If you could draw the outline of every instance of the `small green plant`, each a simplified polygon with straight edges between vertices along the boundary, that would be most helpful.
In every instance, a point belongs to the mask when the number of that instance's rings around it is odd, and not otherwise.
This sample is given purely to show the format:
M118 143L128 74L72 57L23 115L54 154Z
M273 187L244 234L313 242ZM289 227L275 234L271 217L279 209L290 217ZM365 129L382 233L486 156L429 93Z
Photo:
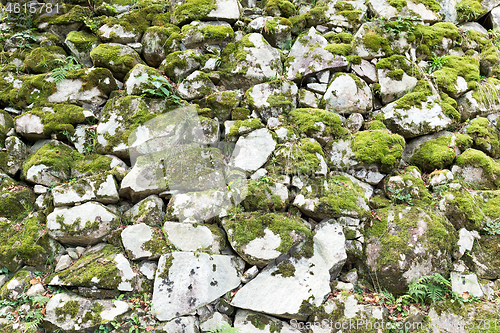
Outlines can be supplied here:
M404 189L396 189L388 188L388 189L392 194L393 192L393 198L398 202L404 202L410 205L414 205L413 204L412 198L410 193L404 194Z
M432 57L428 63L429 64L428 68L428 72L431 73L442 68L447 62L448 60L443 56L438 57L434 52Z
M211 330L210 333L240 333L241 331L240 329L235 327L231 327L228 323L225 323L221 326Z
M35 28L30 28L32 29L27 29L19 32L13 35L12 35L11 39L16 41L16 45L18 48L31 50L33 48L30 44L30 42L36 43L37 42L37 38L33 35L33 30L34 32Z
M468 22L473 21L477 19L481 16L482 12L481 5L477 1L477 4L473 2L467 1L462 1L457 4L456 8L457 16L457 20L460 22Z
M449 281L439 273L435 273L434 275L423 276L410 282L408 294L415 302L423 304L430 304L439 301L445 300L447 296L454 299L458 299L458 296L452 292L451 287L451 282Z
M76 58L72 56L69 56L64 59L57 59L53 60L56 61L59 65L60 66L54 69L53 69L51 73L55 83L59 86L59 85L62 81L66 79L68 72L72 70L76 70L81 68L81 66L78 62Z
M159 76L153 76L149 83L155 87L153 88L147 88L142 90L143 95L147 97L158 98L164 98L172 101L177 104L180 104L181 100L178 96L174 94L173 90L173 86L165 77ZM144 76L140 76L138 79L144 78Z
M83 151L81 151L85 154L92 153L96 151L97 143L97 135L96 131L97 125L93 125L91 126L85 127L85 135L87 139L84 143Z
M491 221L487 221L486 224L486 226L482 229L485 231L490 235L500 235L500 220L496 219L498 220Z
M142 327L139 318L135 315L134 317L133 315L129 321L129 322L131 325L131 327L129 329L129 333L138 333L145 332L146 330L146 329L143 325Z
M413 32L415 28L415 24L414 21L420 20L416 17L401 17L393 18L381 17L377 19L380 23L380 27L384 33L388 33L394 35L398 37L404 32L409 33Z

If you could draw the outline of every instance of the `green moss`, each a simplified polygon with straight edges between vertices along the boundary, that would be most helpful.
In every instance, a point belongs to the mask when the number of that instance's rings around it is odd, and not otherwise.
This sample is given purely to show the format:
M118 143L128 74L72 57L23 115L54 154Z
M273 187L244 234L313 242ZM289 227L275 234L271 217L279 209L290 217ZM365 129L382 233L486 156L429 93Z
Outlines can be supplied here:
M35 73L45 73L49 72L55 68L60 66L59 60L60 60L66 56L66 52L61 47L55 46L50 46L48 47L39 47L35 49L25 58L24 65L24 70Z
M148 11L136 9L129 12L127 12L119 17L107 17L102 21L110 27L117 25L121 26L124 32L127 32L136 34L140 34L145 32L149 26L149 22L146 17ZM109 38L103 36L103 34L98 30L98 34L101 39L105 41L111 41L114 37L112 32L110 33Z
M44 127L43 131L44 135L49 136L53 133L57 133L62 134L62 132L68 132L73 135L75 126L84 122L86 118L83 112L85 110L79 106L68 104L56 104L51 111L50 109L45 111L41 108L36 108L28 112L30 113L39 116ZM65 136L61 136L62 139Z
M363 45L370 50L374 52L379 52L380 50L387 56L394 54L387 39L383 37L374 30L368 30L364 35L362 39Z
M283 213L269 213L254 212L250 213L237 214L234 218L226 219L223 224L230 241L236 243L235 251L239 252L239 248L249 243L254 239L265 236L264 230L267 228L272 231L275 235L279 235L281 239L281 244L275 249L282 253L286 253L296 242L294 233L304 234L307 237L311 235L311 231L305 226L299 217L288 216Z
M99 39L95 36L91 34L84 31L72 31L67 34L66 40L72 44L79 52L89 52L93 45L97 43Z
M458 76L462 76L469 85L473 82L478 82L480 78L479 73L479 61L477 58L469 57L447 56L443 58L446 62L442 68L432 73L434 81L446 94L457 94L458 92L456 84Z
M335 55L338 55L347 56L351 54L353 50L351 44L328 44L324 49Z
M479 191L474 198L477 203L482 211L489 219L493 220L497 220L500 216L500 191Z
M476 85L473 89L472 97L481 105L486 107L490 107L498 104L499 97L499 93L496 87L500 82L499 80L491 77L489 79L483 80Z
M434 0L414 0L413 2L417 3L421 3L425 5L426 7L427 8L435 12L435 13L439 13L441 9L440 3L438 1Z
M467 166L471 166L479 168L482 168L483 172L482 177L486 180L476 185L482 185L491 188L497 188L500 184L500 165L495 160L481 152L481 151L470 148L457 157L456 164L461 167Z
M18 108L24 108L33 103L36 106L48 104L47 99L49 96L56 92L57 88L55 83L47 81L51 74L40 74L38 75L20 77L23 82L21 88L18 90L14 89L11 91L12 95L8 97L11 103L15 105Z
M296 14L297 10L296 6L292 3L286 0L266 0L265 3L266 11L269 13L280 13L280 15L286 18L290 17Z
M263 211L268 212L284 210L287 202L282 202L281 197L272 193L272 189L271 186L274 185L274 181L266 179L264 180L249 181L247 188L248 193L242 203L242 204L246 211Z
M389 5L395 8L399 11L401 11L401 9L407 5L407 4L406 0L389 0L387 1Z
M321 160L318 155L325 157L320 144L314 140L305 138L297 142L288 142L277 146L275 150L274 156L270 163L269 169L278 174L285 174L292 175L296 174L307 175L314 175L319 169L321 164Z
M63 15L56 16L49 19L48 23L54 25L69 25L75 23L83 23L84 18L93 16L93 14L88 7L83 7L76 5L71 8L71 10Z
M23 165L22 172L22 177L26 177L27 172L32 166L42 164L52 167L54 172L58 172L59 171L65 174L69 175L71 171L71 165L74 160L73 150L66 145L50 143L43 146L37 150L34 154L30 155Z
M366 164L376 163L380 165L382 172L390 170L397 166L402 157L402 152L405 146L404 138L397 134L392 134L386 130L375 130L373 131L362 131L355 134L353 145L353 151L357 159Z
M456 155L455 151L451 145L451 134L426 141L413 155L410 160L411 162L422 170L429 173L437 169L444 169L451 165L455 159Z
M273 275L271 276L280 275L284 277L290 277L294 276L295 272L295 266L289 261L291 260L286 260L284 261L283 261L277 265L277 270L270 274Z
M4 266L13 270L14 258L20 259L27 263L34 262L36 257L40 257L47 252L43 245L42 235L44 234L44 227L45 217L40 212L22 219L18 218L10 220L0 219L0 266ZM16 209L15 204L9 207ZM13 222L20 221L16 224ZM29 210L26 215L31 212ZM4 200L0 199L0 202Z
M104 44L100 44L90 52L90 56L95 67L102 67L110 69L115 75L119 75L119 78L123 78L134 66L140 63L143 63L137 53L127 54L122 54L122 47L119 45Z
M497 130L491 126L489 121L487 118L479 117L474 119L471 123L467 128L467 134L471 136L474 142L473 147L491 155L494 157L498 157L500 155L500 151L498 135L498 130Z
M144 243L141 248L145 251L149 251L150 252L154 255L162 255L168 252L169 248L167 247L167 243L163 237L163 233L162 233L161 229L158 229L154 228L153 231L152 237L150 241Z
M362 60L360 56L354 55L348 55L346 58L348 62L352 65L360 65Z
M477 19L487 12L482 7L480 1L472 0L463 0L458 2L456 6L457 15L457 19L459 23L473 21Z
M246 133L250 131L264 127L264 125L260 120L259 118L253 118L249 119L243 120L238 120L232 125L228 134L226 134L226 141L235 138L239 137L240 133Z
M72 268L56 273L49 275L46 279L47 283L57 276L58 276L63 285L68 286L78 286L87 287L98 286L99 288L110 289L116 289L123 279L119 276L120 271L114 263L114 257L121 252L121 250L111 245L106 245L98 252L89 252L80 257ZM92 282L97 280L99 282Z
M217 8L215 0L188 0L183 3L175 6L173 11L171 14L171 20L173 24L186 23L195 20L200 20L204 18L213 10Z
M101 316L102 311L104 310L104 306L97 302L94 302L93 307L84 314L83 319L84 321L88 322L92 322L92 324L96 326L103 322L103 320Z
M327 126L322 133L322 135L331 136L338 138L345 137L350 132L342 126L342 121L338 115L328 111L320 109L299 108L292 110L289 114L290 123L301 133L305 133L307 136L311 137L318 133L320 129L316 123L321 122Z
M305 186L299 193L307 199L313 199L318 200L314 205L314 210L315 218L320 219L329 217L350 216L366 217L369 213L363 205L365 202L363 189L352 181L349 177L341 175L331 175L327 182L323 179L311 181L310 186L314 190L310 192ZM317 197L320 192L321 196Z
M468 135L460 134L456 134L456 138L455 142L458 148L462 151L464 151L472 146L473 141L472 138Z
M468 230L481 230L485 219L485 216L481 210L484 206L483 205L479 206L479 202L467 191L463 190L464 191L454 191L448 192L453 196L454 200L449 196L445 196L448 205L445 213L449 221L454 225L455 229L465 228Z
M380 120L375 120L365 123L365 126L366 130L385 130L387 129L384 123Z
M241 40L233 43L229 43L222 52L221 57L221 66L219 66L220 71L232 74L246 74L249 68L241 65L241 63L246 61L246 59L248 52L244 49L254 47L256 46L248 39L248 35L245 35Z
M451 39L453 41L459 41L461 37L457 27L453 23L447 22L440 22L431 26L427 26L418 24L413 32L415 36L415 40L420 41L420 45L417 47L417 51L424 57L431 56L433 51L437 49L442 49L442 42L444 37Z
M65 321L68 316L73 319L77 317L80 307L78 301L70 300L65 303L62 307L56 307L54 311L58 321Z

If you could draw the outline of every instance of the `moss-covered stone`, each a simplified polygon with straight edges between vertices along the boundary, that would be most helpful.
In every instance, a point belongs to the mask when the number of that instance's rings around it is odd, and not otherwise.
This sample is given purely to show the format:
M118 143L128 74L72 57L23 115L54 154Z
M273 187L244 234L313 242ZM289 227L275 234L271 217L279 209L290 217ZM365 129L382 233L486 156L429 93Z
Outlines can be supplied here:
M414 153L410 159L411 163L415 165L425 172L431 172L437 169L442 169L446 168L452 164L456 156L456 152L454 148L454 135L447 135L445 136L441 136L435 139L428 140Z
M394 202L398 204L421 205L426 204L430 204L431 197L421 177L420 172L415 166L409 166L402 171L391 177L386 178L384 185L384 190L387 196Z
M107 26L113 29L114 28L120 27L119 29L125 34L134 36L131 41L138 41L140 36L144 33L149 26L149 20L147 20L148 13L146 10L136 9L129 12L127 12L119 17L106 17L103 21ZM104 33L103 28L100 28L97 33L101 40L105 42L112 42L117 40L117 34L112 31L109 33Z
M430 212L419 207L399 206L395 206L381 209L376 212L377 219L372 219L371 224L366 224L365 239L367 239L365 251L367 258L367 264L372 276L376 274L380 288L386 288L389 292L401 294L406 291L409 282L413 279L434 272L439 272L446 275L451 268L451 255L454 251L457 237L453 227L444 216ZM421 267L416 271L414 267Z
M477 199L466 190L462 189L463 190L455 190L446 192L440 195L443 197L439 205L444 212L449 221L452 223L456 230L463 228L470 230L475 230L479 231L483 228L485 220L485 216L482 211L482 202Z
M372 131L362 131L355 134L353 144L353 152L358 160L366 164L375 164L379 165L382 172L388 172L398 165L402 157L402 152L405 146L404 138L397 134L392 134L386 130L374 130Z
M60 139L67 139L67 135L73 135L76 125L84 122L86 118L84 114L84 109L78 106L69 104L56 104L53 108L49 107L40 108L42 107L35 108L27 114L32 114L40 117L41 121L44 126L43 133L48 138L53 132L59 135Z
M30 54L25 58L24 65L24 71L40 74L38 73L47 73L61 65L61 59L65 59L66 53L61 47L55 46L51 46L49 47L40 47L32 50Z
M326 218L345 216L361 218L369 215L369 208L366 204L364 191L362 187L346 175L331 175L328 180L320 179L312 181L301 189L293 204L298 208L306 215L320 220Z
M342 119L336 114L322 109L302 108L292 110L289 114L289 121L291 126L296 128L299 133L312 137L325 144L332 139L345 137L350 132L342 126Z
M487 118L479 117L474 119L471 123L467 128L467 134L471 136L474 143L473 148L480 150L490 155L495 158L499 158L500 154L499 133L497 129L492 126Z
M188 0L183 3L175 5L175 6L171 15L171 23L176 24L181 24L189 22L195 20L200 20L206 17L212 10L217 9L216 2L215 0Z
M474 0L462 0L457 3L456 7L457 15L457 19L459 23L470 22L474 21L486 13L487 10L482 8L480 1Z
M457 157L456 164L462 168L461 176L463 177L465 181L470 183L474 186L484 189L497 189L500 184L500 164L493 159L482 152L481 151L470 148ZM471 168L477 168L481 170L481 172L473 174Z
M439 88L449 95L456 98L466 90L472 88L479 80L479 59L471 57L447 56L443 58L445 62L442 68L432 73L432 77ZM457 87L461 83L457 81L459 76L463 78L466 83L466 87Z
M135 65L144 63L136 52L132 48L118 44L100 44L90 52L90 56L95 67L100 67L107 68L120 79L123 79L125 76Z
M268 262L272 259L266 261L261 258L254 258L245 251L245 246L257 238L261 238L266 236L265 230L268 229L275 235L280 236L280 244L274 249L281 253L285 253L300 240L311 236L311 232L299 217L288 216L283 213L268 213L254 212L250 213L237 214L234 218L224 218L223 225L228 235L228 238L236 252L242 256L245 260L251 264L257 263L260 266Z
M84 23L84 19L93 16L93 15L89 7L83 7L79 5L75 5L66 13L53 17L48 20L48 23L54 25L69 25L75 23Z
M34 203L35 197L32 190L27 186L16 181L4 174L0 173L0 217L8 218L9 220L19 222L30 213L31 213L34 207Z
M443 38L446 38L452 41L458 41L461 37L459 32L457 26L450 22L440 22L430 26L428 26L417 24L413 33L416 41L420 41L417 47L417 52L421 57L426 58L432 56L433 52L438 53L447 52L443 48Z
M297 11L296 7L293 3L286 0L266 0L265 3L265 9L268 14L274 16L281 16L287 18L294 15Z
M7 132L14 126L14 122L11 116L5 111L1 109L0 110L0 146L2 146L5 144L5 140Z
M242 204L246 211L263 211L267 212L280 211L284 210L288 202L288 198L282 198L280 195L284 190L287 191L285 186L281 184L275 184L272 178L268 177L264 177L259 180L250 181L247 186L247 190L248 192L245 198L241 204ZM278 192L277 186L280 187Z
M299 142L287 142L276 147L273 157L269 163L267 168L273 172L271 173L294 175L308 175L312 176L317 175L326 175L327 171L327 167L324 158L324 153L320 144L313 139L306 139L308 138L300 140Z

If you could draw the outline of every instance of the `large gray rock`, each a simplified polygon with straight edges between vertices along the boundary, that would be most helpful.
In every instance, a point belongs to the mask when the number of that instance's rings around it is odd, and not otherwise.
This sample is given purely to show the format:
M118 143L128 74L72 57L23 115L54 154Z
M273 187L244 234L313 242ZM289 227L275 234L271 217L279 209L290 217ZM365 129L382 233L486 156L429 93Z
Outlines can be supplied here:
M444 109L440 104L440 98L436 95L428 96L426 100L421 102L420 105L415 104L407 109L398 107L398 101L391 103L384 107L381 111L384 117L384 121L390 130L406 138L411 138L439 131L444 129L454 124L456 120L450 118L444 113Z
M175 82L188 76L201 67L202 57L203 55L200 50L196 49L190 49L183 51L179 51L171 53L162 62L159 69L164 71L167 76Z
M245 137L240 137L237 142L230 161L230 166L249 172L253 172L260 168L267 160L276 147L276 143L270 131L264 128L253 131Z
M231 200L230 193L219 184L218 183L220 190L208 190L196 192L178 193L173 195L168 204L166 213L168 218L176 219L181 222L187 222L191 223L202 222L212 219L214 217L225 217L228 213L229 209L233 207Z
M244 36L240 41L228 44L221 54L221 83L228 89L247 89L253 85L267 81L271 78L277 78L282 74L283 70L280 53L278 49L272 48L260 33L252 33Z
M323 98L323 102L325 105L325 109L336 113L343 114L359 113L364 114L370 111L373 105L372 97L372 93L368 85L361 79L354 74L339 73L334 76Z
M215 300L226 293L236 288L240 283L240 274L238 270L239 265L236 258L232 256L210 255L203 253L175 252L169 255L160 256L159 264L155 279L152 304L151 310L160 321L167 321L180 316L185 315Z
M66 293L60 293L53 296L48 302L45 309L45 316L44 320L53 325L56 329L60 329L66 332L72 331L77 332L88 331L92 329L97 329L99 326L116 320L129 311L129 307L127 302L115 300L92 300L78 296L72 296Z
M406 1L403 6L399 9L392 6L390 2L385 0L369 0L368 7L373 14L380 17L395 18L403 16L413 17L416 16L426 23L434 23L440 21L441 18L438 12L436 12L426 7L424 4L417 1L414 2L410 0Z
M215 5L216 3L216 9L212 10L207 16L206 19L218 21L225 21L230 23L234 23L240 16L241 6L237 0L216 0Z
M163 220L165 204L161 198L155 195L151 195L135 204L132 208L125 212L122 217L122 220L128 223L133 224L144 223L150 226L160 226Z
M119 198L115 180L113 176L109 174L99 174L99 175L83 178L76 181L67 183L54 187L52 191L54 206L58 207L60 206L71 205L88 201L96 201L107 204L119 202Z
M154 229L143 223L135 224L124 229L121 233L121 238L123 246L130 260L150 259L149 260L157 259L168 251L167 245L160 230L158 229Z
M298 89L294 82L289 81L278 80L268 83L264 83L253 86L245 94L250 109L256 111L265 122L271 117L277 117L280 115L285 114L296 108L296 104Z
M125 78L124 87L125 90L128 95L141 95L145 93L145 89L153 89L157 88L151 84L155 77L162 77L161 72L155 69L142 64L137 64L127 75Z
M102 204L94 202L88 202L81 205L70 208L62 207L56 207L53 212L47 216L47 230L49 235L53 238L64 244L79 245L85 246L95 244L99 242L110 232L114 229L119 222L119 216Z
M163 227L163 231L168 242L177 249L185 252L208 251L217 254L223 250L225 246L225 236L222 230L215 225L191 224L186 223L170 222L166 221Z
M252 280L240 289L231 302L234 307L270 314L281 317L305 320L310 314L305 304L319 306L330 291L329 280L335 277L341 269L347 258L345 250L345 238L340 224L332 224L325 222L317 226L311 244L303 245L302 249L288 259L275 264L270 265ZM304 248L308 248L308 254L304 255Z
M195 71L186 78L177 88L177 92L182 99L189 100L198 99L203 97L209 95L215 91L215 87L214 85L206 73L199 71Z
M305 77L315 73L326 69L330 69L336 71L341 71L346 70L348 66L348 62L345 57L334 55L323 48L328 45L328 41L313 27L311 27L308 32L296 40L289 53L287 60L288 64L286 70L288 80L300 80Z
M46 136L43 132L44 125L40 116L30 113L25 113L15 119L15 128L17 133L18 133L27 139L31 140L35 140L39 139L46 138Z

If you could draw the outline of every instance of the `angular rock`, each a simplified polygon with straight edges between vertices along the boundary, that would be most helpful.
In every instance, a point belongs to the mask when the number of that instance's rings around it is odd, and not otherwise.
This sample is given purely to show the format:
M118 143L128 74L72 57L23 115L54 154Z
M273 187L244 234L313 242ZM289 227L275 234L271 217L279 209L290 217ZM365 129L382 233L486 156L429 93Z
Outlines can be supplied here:
M288 174L288 175L293 174L309 175L313 177L318 176L326 176L328 172L328 168L324 158L323 152L320 144L313 139L309 138L306 138L299 141L286 142L280 146L275 150L273 159L268 163L270 164L268 168L275 173Z
M107 289L123 291L141 291L139 275L133 271L132 267L119 248L108 244L102 243L91 248L71 266L63 271L52 274L45 278L44 282L49 285L56 286L81 287Z
M175 82L176 82L185 78L201 67L202 60L202 55L201 51L197 49L193 50L189 49L190 50L173 52L167 55L165 59L161 64L159 69L164 71L167 76Z
M139 223L125 228L121 233L121 238L124 249L127 254L129 259L134 260L146 259L151 260L157 259L168 251L167 245L160 230L154 229L143 223Z
M200 332L199 327L198 318L195 316L184 316L160 325L155 327L155 331L160 333L161 332L165 332L167 333L172 332L195 333Z
M13 177L16 176L21 169L24 162L29 155L28 148L24 142L15 136L9 136L5 141L5 149L8 151L4 154L0 152L0 160L3 154L5 158L0 164L0 170L4 170L7 174Z
M141 42L142 44L142 54L146 63L152 67L158 67L163 61L168 53L172 52L179 51L179 45L180 43L176 37L177 33L181 30L176 26L170 25L166 27L154 26L148 28L144 34Z
M53 212L47 216L47 223L48 235L64 244L79 245L86 246L98 243L118 225L119 221L119 216L102 204L94 202L88 202L81 205L70 208L64 208L56 207Z
M95 48L98 44L98 38L92 34L88 33L84 31L71 31L66 37L64 43L71 53L77 60L81 64L86 67L92 67L92 61L90 55L91 50Z
M356 65L352 65L352 69L356 75L363 79L365 81L369 84L371 84L377 82L377 71L374 65L368 61L363 59L362 58L361 63L362 64Z
M153 89L157 88L151 83L156 77L162 77L161 72L155 69L142 64L137 64L127 75L124 80L124 88L128 95L140 95L144 94L146 89Z
M226 218L221 221L228 236L228 240L233 248L247 263L261 267L265 266L273 260L286 253L294 246L301 242L311 235L310 231L300 218L296 218L288 217L284 214L270 213L245 213L234 218Z
M144 64L137 52L130 47L125 45L114 43L109 43L107 44L100 44L90 52L90 56L95 67L101 67L109 69L117 79L123 79L130 70L137 64Z
M221 64L220 68L221 74L221 83L228 89L247 89L253 85L267 81L271 78L280 76L283 70L279 51L268 44L261 34L253 33L244 36L241 40L227 45L224 49L221 55Z
M500 185L500 166L498 162L480 151L470 148L457 157L456 164L453 166L452 171L455 177L459 176L462 177L463 181L472 184L479 189L497 189Z
M222 230L215 225L209 224L193 224L173 222L166 222L163 226L163 231L168 242L181 251L186 252L207 251L211 253L219 254L225 247L225 236Z
M264 83L256 85L247 90L245 94L248 102L248 107L252 110L257 112L263 120L267 122L270 117L277 117L287 113L296 108L296 102L298 89L294 82L288 81L277 80L269 83Z
M55 208L56 207L68 205L73 205L76 203L82 203L88 201L96 201L106 204L115 203L119 201L118 193L115 180L113 176L109 174L101 174L80 179L73 183L68 183L56 186L52 190L52 194Z
M130 224L146 223L145 224L153 227L156 226L160 226L163 220L164 212L165 205L162 199L155 195L151 195L135 204L134 206L123 214L122 220L126 221Z
M208 190L197 192L191 192L174 194L167 205L167 210L166 214L168 218L176 219L180 222L186 222L193 223L206 221L211 219L214 217L223 217L227 215L229 211L233 206L229 192L222 190Z
M238 328L245 332L252 333L260 333L264 332L268 333L272 332L281 333L296 333L300 332L299 330L294 328L288 323L269 316L254 312L240 309L239 308L235 316L234 327Z
M51 324L56 328L66 331L77 331L90 330L116 320L129 311L128 303L123 301L101 300L92 300L78 296L71 296L65 293L60 293L53 296L46 305L45 316L45 320Z
M236 168L249 172L253 172L260 168L267 160L276 147L276 143L272 136L270 131L264 128L253 131L245 137L240 137L237 142L230 160L230 165Z
M160 257L158 269L156 275L154 286L152 306L151 310L160 321L167 321L180 316L185 315L213 301L228 292L236 288L240 283L239 273L233 256L210 255L203 253L196 254L189 252L175 252L169 255L164 255Z
M451 272L450 280L452 285L452 291L457 293L462 296L466 293L469 295L476 297L483 297L483 292L481 286L478 282L476 274L462 274L455 272Z
M348 65L348 61L342 56L333 55L328 51L323 48L328 45L328 41L312 27L311 27L308 32L296 40L290 51L287 59L286 78L289 80L300 80L303 78L326 69L330 69L336 71L342 71L347 69Z
M365 247L367 255L367 264L372 276L376 274L380 284L390 292L397 293L404 293L410 281L435 272L447 275L450 269L451 256L456 242L456 231L444 216L429 212L417 207L399 205L378 210L377 214L380 220L375 221L365 234Z
M306 215L319 220L326 218L343 216L360 217L367 216L370 210L365 201L370 198L372 189L367 190L359 185L359 181L352 177L347 175L330 176L330 179L320 178L303 187L295 198L293 205L298 208Z
M428 96L427 99L422 101L420 105L413 105L408 108L404 107L400 104L398 104L400 100L389 104L380 110L384 116L384 121L390 130L406 138L411 138L439 131L444 129L454 124L457 120L447 116L444 109L440 104L440 100L438 96ZM404 97L412 95L408 94Z
M461 120L464 121L468 119L472 119L477 116L485 117L494 113L500 112L500 104L498 101L500 86L497 81L490 78L480 84L482 88L477 88L474 90L469 91L460 97L457 101L459 111L461 116Z
M35 277L34 270L33 268L27 268L18 271L14 274L10 280L3 285L0 289L0 296L2 299L15 300L19 299L26 289L29 288L30 280Z
M202 22L194 21L182 27L182 32L183 36L181 41L184 46L189 49L201 48L211 50L217 49L221 50L226 44L234 39L234 32L230 24L226 22L214 21Z
M346 261L347 256L345 250L345 238L340 225L323 222L316 227L314 237L306 242L299 251L286 260L270 265L252 280L241 288L231 301L232 305L239 308L255 311L286 318L305 320L310 314L304 304L317 305L321 304L325 296L330 292L329 281L337 275Z
M186 78L182 82L177 89L177 92L182 99L189 100L198 99L210 94L214 92L215 87L207 74L203 72L199 71L195 71Z
M359 113L364 114L370 111L373 108L372 93L365 81L352 74L339 73L334 76L325 93L322 103L324 103L326 109L341 114Z

